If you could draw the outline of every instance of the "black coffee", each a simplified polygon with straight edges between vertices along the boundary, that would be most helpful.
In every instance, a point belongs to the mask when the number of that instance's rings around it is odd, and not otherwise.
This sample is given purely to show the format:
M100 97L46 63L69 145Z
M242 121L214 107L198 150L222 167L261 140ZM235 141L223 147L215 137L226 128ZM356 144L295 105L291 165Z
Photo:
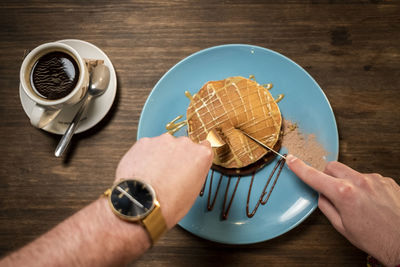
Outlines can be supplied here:
M51 52L43 56L36 61L31 71L30 78L32 87L37 94L46 99L53 100L62 98L68 95L75 87L79 78L79 68L75 60L69 54L62 52Z

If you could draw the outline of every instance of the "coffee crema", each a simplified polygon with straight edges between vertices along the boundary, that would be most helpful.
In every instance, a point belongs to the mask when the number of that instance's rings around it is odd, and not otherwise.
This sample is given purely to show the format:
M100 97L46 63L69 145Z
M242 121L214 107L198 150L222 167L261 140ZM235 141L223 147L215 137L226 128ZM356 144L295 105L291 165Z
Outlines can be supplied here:
M44 55L35 62L30 74L30 83L36 94L45 99L54 100L62 98L71 93L76 86L80 74L78 65L75 59L67 53L57 51L55 52L51 52Z

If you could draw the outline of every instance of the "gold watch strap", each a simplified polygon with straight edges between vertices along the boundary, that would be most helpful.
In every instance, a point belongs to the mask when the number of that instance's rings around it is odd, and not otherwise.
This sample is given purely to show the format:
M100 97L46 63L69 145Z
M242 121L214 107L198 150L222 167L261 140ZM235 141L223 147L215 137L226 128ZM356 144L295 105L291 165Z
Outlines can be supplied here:
M155 203L155 207L154 208L147 217L142 220L143 225L144 225L148 232L151 238L152 242L152 244L156 243L159 238L167 231L167 226L164 218L162 214L159 202L156 199Z

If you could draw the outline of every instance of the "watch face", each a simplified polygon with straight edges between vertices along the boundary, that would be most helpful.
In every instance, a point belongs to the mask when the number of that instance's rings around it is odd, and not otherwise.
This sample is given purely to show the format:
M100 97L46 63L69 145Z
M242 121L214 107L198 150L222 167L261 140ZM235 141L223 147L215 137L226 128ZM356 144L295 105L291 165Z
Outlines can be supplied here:
M150 212L154 206L155 194L152 188L142 182L135 180L125 180L115 185L112 189L110 197L110 201L113 208L116 213L121 215L127 219L134 220L142 218Z

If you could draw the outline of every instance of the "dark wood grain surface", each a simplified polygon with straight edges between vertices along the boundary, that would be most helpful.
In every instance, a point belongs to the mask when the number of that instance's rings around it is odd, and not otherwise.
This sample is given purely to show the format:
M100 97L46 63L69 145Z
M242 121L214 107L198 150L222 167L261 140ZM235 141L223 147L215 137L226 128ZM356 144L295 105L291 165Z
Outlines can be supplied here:
M340 137L340 160L362 172L377 172L399 180L400 136L400 1L304 1L300 0L276 1L209 1L180 1L152 0L130 1L4 1L0 3L0 202L0 257L24 245L97 198L113 181L115 168L120 158L136 139L136 133L141 110L148 95L159 78L178 61L195 52L211 46L230 43L247 43L269 48L290 57L308 71L320 85L329 99L336 116ZM91 130L74 137L72 146L65 158L56 158L52 155L60 137L31 127L20 103L18 90L19 82L19 69L25 51L43 43L67 38L86 40L102 48L112 61L118 75L118 93L113 108L104 120ZM133 265L138 266L292 266L365 266L366 256L335 231L318 209L297 228L275 239L254 245L232 246L210 242L196 237L178 227L169 232L153 249L144 255Z

